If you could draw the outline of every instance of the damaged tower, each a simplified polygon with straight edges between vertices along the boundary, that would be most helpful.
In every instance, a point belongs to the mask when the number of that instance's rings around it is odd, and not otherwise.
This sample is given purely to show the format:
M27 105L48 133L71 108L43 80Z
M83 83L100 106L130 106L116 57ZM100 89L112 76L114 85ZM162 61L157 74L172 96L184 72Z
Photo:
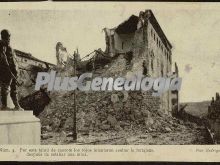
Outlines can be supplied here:
M104 28L106 40L106 48L105 53L111 57L115 57L122 54L127 61L128 67L130 72L136 72L142 70L144 75L152 77L168 77L173 78L178 76L178 69L176 64L175 67L175 72L172 72L172 45L168 40L160 26L151 10L146 10L145 12L141 11L138 16L133 15L127 20L116 27L111 29ZM178 101L178 92L170 92L170 91L163 94L160 98L160 109L167 114L172 114L172 111L178 111ZM151 101L151 99L148 100Z

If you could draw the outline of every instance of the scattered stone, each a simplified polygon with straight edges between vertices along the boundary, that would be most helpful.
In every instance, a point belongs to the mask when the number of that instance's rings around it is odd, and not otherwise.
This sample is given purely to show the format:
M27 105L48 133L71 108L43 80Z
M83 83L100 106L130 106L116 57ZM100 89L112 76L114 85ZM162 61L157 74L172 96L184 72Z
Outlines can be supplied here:
M110 144L112 145L128 145L129 144L126 138L122 138L124 139L120 139L113 143Z
M66 142L67 135L65 131L61 131L59 135L60 137L60 141L64 142L65 140Z
M54 118L52 122L52 125L53 129L59 128L61 122L58 118Z
M124 95L123 98L122 102L126 102L127 101L129 96L127 91L122 91L123 95Z
M145 124L148 128L149 127L154 124L154 120L151 118L145 118Z
M52 135L48 134L41 134L41 139L43 140L48 139L54 137Z
M116 131L119 131L123 129L121 127L120 124L116 124L114 128Z
M159 136L155 134L151 136L153 137L151 138L157 138Z
M110 124L110 125L114 127L116 124L117 126L117 121L115 117L111 115L108 115L107 120Z
M105 130L109 130L111 126L106 124L102 125L100 125L100 129Z
M111 102L114 103L118 102L119 100L119 99L117 94L112 94L111 97Z
M52 132L52 128L48 125L46 127L45 125L45 130L50 132L51 130Z
M120 126L123 127L131 125L130 124L124 121L119 121Z
M134 110L134 115L135 119L139 119L143 118L142 114L141 113L139 110Z
M167 132L171 132L173 130L171 128L167 127L165 127L165 131Z
M151 115L151 114L148 110L144 109L141 110L143 111L141 111L144 117L150 117Z

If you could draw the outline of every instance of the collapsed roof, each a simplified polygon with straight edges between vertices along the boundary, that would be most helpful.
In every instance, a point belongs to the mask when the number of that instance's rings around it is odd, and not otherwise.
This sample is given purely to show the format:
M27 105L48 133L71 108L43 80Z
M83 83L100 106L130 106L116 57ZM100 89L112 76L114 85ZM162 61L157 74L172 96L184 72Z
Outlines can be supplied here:
M119 25L117 27L115 30L116 33L121 34L127 34L134 33L137 29L137 25L139 21L140 18L138 16L132 15L131 15L128 20L125 21ZM167 38L159 24L152 11L150 10L146 10L144 15L146 16L144 17L148 17L148 19L153 26L155 30L156 30L158 34L161 38L162 41L167 48L172 48L172 46L168 39Z
M126 34L133 33L137 30L137 26L139 19L137 16L133 15L129 17L129 19L119 25L115 30L118 34Z

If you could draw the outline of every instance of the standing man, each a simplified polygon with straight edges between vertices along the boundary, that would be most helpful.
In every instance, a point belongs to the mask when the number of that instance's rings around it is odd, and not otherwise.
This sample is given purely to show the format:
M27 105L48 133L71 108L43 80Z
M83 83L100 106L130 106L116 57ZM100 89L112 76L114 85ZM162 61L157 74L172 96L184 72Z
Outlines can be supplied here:
M15 56L13 50L10 46L10 32L7 30L5 29L1 31L0 50L0 77L1 97L1 101L2 105L1 109L4 110L9 110L8 106L7 105L7 97L9 93L9 87L10 89L10 95L14 105L15 105L14 111L15 110L23 111L24 109L21 108L18 102L17 93L17 89L16 85L17 85L16 81L17 75L17 67L15 63Z

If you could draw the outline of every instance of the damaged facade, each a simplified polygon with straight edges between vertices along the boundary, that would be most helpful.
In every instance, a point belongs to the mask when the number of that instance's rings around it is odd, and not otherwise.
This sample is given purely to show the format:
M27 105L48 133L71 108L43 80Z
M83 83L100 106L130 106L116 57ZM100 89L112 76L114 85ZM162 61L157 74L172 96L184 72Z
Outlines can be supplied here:
M16 56L16 59L18 63L20 69L24 69L30 65L36 66L44 68L47 68L48 66L50 67L54 67L54 65L50 63L40 60L36 58L29 53L28 53L18 50L15 49L14 51Z
M176 71L172 73L172 46L163 32L160 26L151 10L146 10L145 12L141 11L139 16L132 15L129 19L122 23L118 26L114 28L110 29L105 28L106 48L106 53L111 57L122 55L126 58L128 66L130 64L129 71L134 72L142 70L144 75L155 77L176 77L178 71L177 64L175 67ZM168 92L163 94L160 98L161 103L160 108L166 113L170 114L174 107L178 109L178 92Z
M33 85L33 81L35 80L37 72L38 71L48 70L49 69L55 67L55 65L41 60L33 56L31 55L33 54L27 53L16 49L14 50L16 57L16 61L19 71L19 78L25 85L29 86ZM33 73L33 70L36 70L36 73Z
M28 53L15 49L14 48L15 56L15 60L17 64L18 68L18 74L19 74L18 78L19 82L22 82L22 85L18 87L18 92L19 100L20 104L22 100L23 103L23 98L26 97L28 97L35 92L33 87L35 84L35 82L38 72L47 71L55 67L55 65L41 60L35 57L30 53ZM39 100L38 102L37 100L35 104L40 104ZM31 105L33 103L29 103L27 100L27 104ZM29 109L31 108L27 108L23 106L23 108L30 110ZM40 93L42 92L37 92Z
M84 132L104 130L114 130L118 131L123 130L140 129L146 132L152 132L156 131L163 132L170 132L176 129L177 125L173 125L171 115L174 108L178 110L178 92L165 92L159 97L152 96L152 91L100 91L80 91L76 90L76 94L77 98L75 103L73 103L73 92L51 92L49 97L53 98L49 104L40 115L43 126L47 126L58 130L61 128L68 131L72 129L72 122L71 111L76 104L77 106L77 116L76 116L77 128L78 132ZM60 77L65 76L78 76L86 72L92 72L94 77L98 76L103 77L128 77L138 72L142 71L145 76L156 77L167 77L174 78L178 76L178 68L175 64L175 72L172 71L172 55L171 51L172 47L159 25L151 10L147 10L140 13L139 17L132 15L129 19L113 29L104 28L106 40L106 50L102 51L101 49L95 50L82 58L81 59L77 50L69 62L64 63L63 68L58 70ZM63 56L58 56L58 60ZM69 68L70 65L74 70Z
M58 42L56 45L56 54L57 64L57 68L61 68L60 69L65 67L70 60L70 55L67 51L66 46L65 48L61 42Z

